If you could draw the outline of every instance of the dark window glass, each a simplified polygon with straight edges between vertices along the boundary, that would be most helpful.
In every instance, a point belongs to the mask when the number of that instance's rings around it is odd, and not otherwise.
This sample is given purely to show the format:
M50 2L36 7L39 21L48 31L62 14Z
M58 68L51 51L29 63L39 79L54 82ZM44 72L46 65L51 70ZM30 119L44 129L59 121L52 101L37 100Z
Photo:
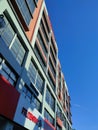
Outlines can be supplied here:
M26 52L25 49L20 42L17 36L11 26L8 22L6 18L4 17L6 25L3 30L0 31L0 42L4 43L8 46L12 53L15 58L20 65L22 64L24 57Z
M43 69L46 70L46 65L44 61L38 48L36 44L38 43L35 43L34 50L35 53L39 61L42 66Z
M40 113L41 111L41 104L39 100L37 98L32 91L30 91L28 87L26 86L28 85L24 85L22 88L22 93L25 97L30 103L32 107L32 108L36 108Z
M33 14L35 7L35 5L34 0L27 0L27 3L32 14Z
M41 19L41 25L40 23L42 31L44 35L44 37L48 45L49 40L47 34L45 30L45 28L42 21Z
M32 83L35 84L36 77L37 73L37 70L34 64L32 63L34 62L30 62L29 68L28 71L28 75Z
M34 86L38 89L41 94L42 94L44 86L44 80L42 76L41 76L39 71L37 69L33 62L31 60L30 66L29 64L28 75L29 77Z
M25 21L27 25L29 25L31 18L32 18L29 11L26 3L25 0L16 0L18 6L21 12L21 14L22 14Z
M45 44L39 31L37 36L41 46L44 53L47 58L47 50L45 46Z
M0 68L0 74L4 76L12 85L15 85L17 78L17 76L15 72L13 72L13 71L9 66L4 60L0 58L1 59Z
M50 114L48 113L46 109L45 109L44 113L44 117L53 125L54 125L54 120Z
M18 39L17 37L11 47L11 49L10 49L14 57L15 57L19 64L22 64L24 56L25 56L25 50Z
M43 92L44 82L44 81L40 74L38 72L36 82L36 86L41 93Z
M55 110L55 100L49 89L47 87L46 94L46 101L53 111Z

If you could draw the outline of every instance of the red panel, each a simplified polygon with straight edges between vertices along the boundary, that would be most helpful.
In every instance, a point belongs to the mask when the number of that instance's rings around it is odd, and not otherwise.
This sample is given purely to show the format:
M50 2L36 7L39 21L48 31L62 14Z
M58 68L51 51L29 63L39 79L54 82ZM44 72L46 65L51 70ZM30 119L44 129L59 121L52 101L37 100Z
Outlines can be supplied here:
M19 95L19 93L6 79L2 76L0 74L0 115L6 116L7 118L12 119L13 119L17 105L20 93Z
M56 130L54 126L47 120L45 118L44 123L44 130Z

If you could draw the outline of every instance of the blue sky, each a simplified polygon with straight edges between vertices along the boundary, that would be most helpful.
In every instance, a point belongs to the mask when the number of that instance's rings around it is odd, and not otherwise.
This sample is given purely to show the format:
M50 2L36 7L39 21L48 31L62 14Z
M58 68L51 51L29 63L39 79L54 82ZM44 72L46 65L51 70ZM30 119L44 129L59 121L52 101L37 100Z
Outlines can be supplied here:
M59 57L64 75L65 75L65 80L66 80L71 98L71 105L72 115L73 127L77 130L98 130L98 77L98 0L62 0L64 1L58 0L46 0L46 3L48 11L51 21L55 36L58 45L59 51Z

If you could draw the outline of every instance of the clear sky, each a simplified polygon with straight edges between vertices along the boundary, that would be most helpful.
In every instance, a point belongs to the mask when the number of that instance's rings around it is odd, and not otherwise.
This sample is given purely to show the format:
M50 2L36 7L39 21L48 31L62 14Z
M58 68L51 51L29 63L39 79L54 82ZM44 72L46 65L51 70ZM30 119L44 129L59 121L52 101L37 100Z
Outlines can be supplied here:
M77 130L98 130L98 0L46 0L46 3L48 11L51 21L59 51L59 58L61 63L63 74L64 72L66 82L69 89L69 91L71 98L71 105L72 115L73 127Z

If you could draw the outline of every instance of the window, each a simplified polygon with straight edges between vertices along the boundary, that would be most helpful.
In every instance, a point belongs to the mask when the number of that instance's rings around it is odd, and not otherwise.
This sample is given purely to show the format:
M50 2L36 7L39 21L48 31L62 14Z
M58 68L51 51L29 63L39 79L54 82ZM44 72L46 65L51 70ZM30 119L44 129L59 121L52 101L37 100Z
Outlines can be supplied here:
M44 81L41 75L38 73L36 81L36 86L41 93L43 92L44 82Z
M34 0L27 0L27 3L31 12L31 14L33 14L35 7L35 5Z
M55 47L55 45L53 44L55 44L52 38L51 39L51 44L53 48L55 55L56 57L57 53Z
M41 19L41 24L40 24L42 31L44 35L44 37L48 45L49 40L47 34L43 23Z
M38 1L39 0L35 0L36 4Z
M56 67L56 59L53 52L52 47L50 47L50 52L51 56L53 59L55 65Z
M66 118L64 118L63 124L66 129Z
M20 10L22 15L22 14L27 25L29 25L30 21L31 20L32 16L30 14L29 10L28 9L27 5L25 0L16 0L18 6ZM30 0L29 0L29 2L27 2L31 4ZM29 5L31 11L31 5ZM27 0L28 1L28 0Z
M8 47L9 47L15 35L15 33L11 26L8 22L6 18L4 16L5 24L6 24L3 29L0 30L0 38L1 36L0 40L2 38Z
M48 76L50 84L51 82L51 86L53 90L54 92L55 90L55 85L52 78L51 77L50 73L49 72L48 70Z
M35 82L37 74L37 70L33 62L30 62L29 68L28 71L28 75L32 83L35 84Z
M15 86L16 80L17 80L17 76L15 72L11 69L4 59L3 60L0 56L0 74L4 76L11 84L11 85Z
M11 49L10 49L14 57L15 57L19 64L22 64L23 59L25 55L25 50L17 37L16 38L14 42L11 47Z
M45 24L45 25L47 29L48 33L50 33L50 31L49 26L46 19L47 19L45 15L45 12L43 12L43 17Z
M36 44L38 43L35 43L34 50L35 53L39 61L42 66L43 69L46 70L46 64L43 59L38 48Z
M62 130L62 129L58 124L56 130Z
M45 46L45 44L39 31L37 35L37 36L41 46L44 53L47 58L47 50Z
M53 125L54 125L54 120L50 114L48 113L46 109L45 109L44 113L44 117Z
M55 79L56 77L56 73L53 65L50 58L49 59L49 65L51 69L52 73L54 77Z
M55 110L55 100L49 89L47 87L46 94L46 101L53 111Z
M32 82L35 87L36 85L36 87L40 92L42 94L44 86L44 80L42 76L33 62L31 61L29 66L28 73L28 77L29 77L31 82Z
M66 124L66 129L69 130L69 125L67 121Z
M18 38L16 33L14 31L11 26L8 22L6 18L4 17L6 25L1 31L0 29L0 42L7 45L10 50L17 61L20 65L22 64L26 51L25 49Z
M24 95L27 100L29 101L32 106L32 108L36 108L40 113L41 111L41 104L39 100L37 98L32 91L31 92L26 84L25 83L23 87L22 85L22 90L21 90L23 95Z

